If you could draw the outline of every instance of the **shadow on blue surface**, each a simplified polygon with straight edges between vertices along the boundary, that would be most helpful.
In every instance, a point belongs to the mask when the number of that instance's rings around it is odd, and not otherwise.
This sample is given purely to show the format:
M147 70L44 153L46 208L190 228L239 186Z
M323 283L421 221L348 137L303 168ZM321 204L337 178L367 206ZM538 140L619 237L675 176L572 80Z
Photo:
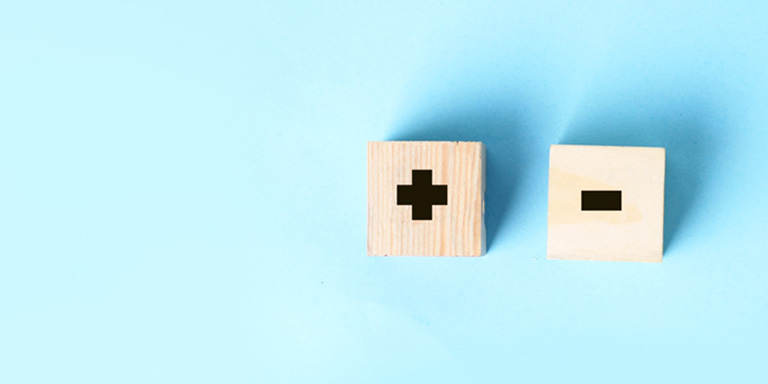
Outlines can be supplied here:
M681 229L695 207L699 205L706 192L707 176L722 143L722 139L718 139L712 109L705 103L675 103L667 107L649 107L650 102L643 105L639 104L626 108L607 108L605 113L577 121L571 124L559 141L560 144L636 146L666 147L665 202L664 243L665 255L677 238Z
M502 106L495 107L487 105L479 108L456 111L434 119L403 127L386 139L396 141L482 141L486 147L486 187L485 202L486 208L485 217L487 241L487 249L490 251L497 234L519 200L520 180L529 168L530 159L534 138L526 128L528 124L521 114L508 107Z

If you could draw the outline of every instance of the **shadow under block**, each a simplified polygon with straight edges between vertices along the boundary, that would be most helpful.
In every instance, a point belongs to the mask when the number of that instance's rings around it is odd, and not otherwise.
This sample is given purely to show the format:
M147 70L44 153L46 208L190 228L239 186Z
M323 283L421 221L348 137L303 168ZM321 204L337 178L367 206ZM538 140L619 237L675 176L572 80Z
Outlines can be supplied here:
M662 262L663 238L665 155L665 148L563 145L553 145L550 149L547 259Z
M481 256L485 251L484 207L485 171L485 149L481 142L444 142L394 141L390 142L368 142L368 230L367 249L368 255L387 256Z

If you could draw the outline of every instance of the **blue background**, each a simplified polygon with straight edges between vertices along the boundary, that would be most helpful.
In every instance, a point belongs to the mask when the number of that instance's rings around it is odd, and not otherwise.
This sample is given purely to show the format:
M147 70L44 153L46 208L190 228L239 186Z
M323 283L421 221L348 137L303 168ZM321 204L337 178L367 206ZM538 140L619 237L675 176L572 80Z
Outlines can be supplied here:
M768 328L766 190L768 183L768 6L765 2L697 1L515 1L121 2L5 2L0 7L0 383L208 383L529 382L765 381ZM366 256L366 140L482 140L488 145L487 223L491 247L483 258L375 258ZM667 148L666 250L662 264L546 261L547 172L549 144L661 145Z

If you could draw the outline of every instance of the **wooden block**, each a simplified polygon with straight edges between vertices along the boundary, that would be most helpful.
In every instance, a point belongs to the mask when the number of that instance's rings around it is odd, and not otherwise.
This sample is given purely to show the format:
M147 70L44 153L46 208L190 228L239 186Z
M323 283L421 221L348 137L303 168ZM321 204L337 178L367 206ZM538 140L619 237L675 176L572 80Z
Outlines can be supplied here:
M664 200L665 148L561 145L552 145L550 152L547 259L554 259L658 262L662 261Z
M368 142L368 254L382 256L408 255L439 256L479 256L485 253L484 200L485 149L481 142Z

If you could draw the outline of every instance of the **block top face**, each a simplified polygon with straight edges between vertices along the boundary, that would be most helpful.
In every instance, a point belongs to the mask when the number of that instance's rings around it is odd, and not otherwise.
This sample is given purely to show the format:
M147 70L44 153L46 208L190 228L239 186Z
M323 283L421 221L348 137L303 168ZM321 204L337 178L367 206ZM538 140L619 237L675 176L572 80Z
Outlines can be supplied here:
M450 142L392 141L392 142L368 142L368 254L383 256L480 256L485 252L484 203L484 145L479 142Z
M548 230L547 258L555 259L661 262L663 247L664 185L665 173L665 148L567 145L552 145L550 151Z

